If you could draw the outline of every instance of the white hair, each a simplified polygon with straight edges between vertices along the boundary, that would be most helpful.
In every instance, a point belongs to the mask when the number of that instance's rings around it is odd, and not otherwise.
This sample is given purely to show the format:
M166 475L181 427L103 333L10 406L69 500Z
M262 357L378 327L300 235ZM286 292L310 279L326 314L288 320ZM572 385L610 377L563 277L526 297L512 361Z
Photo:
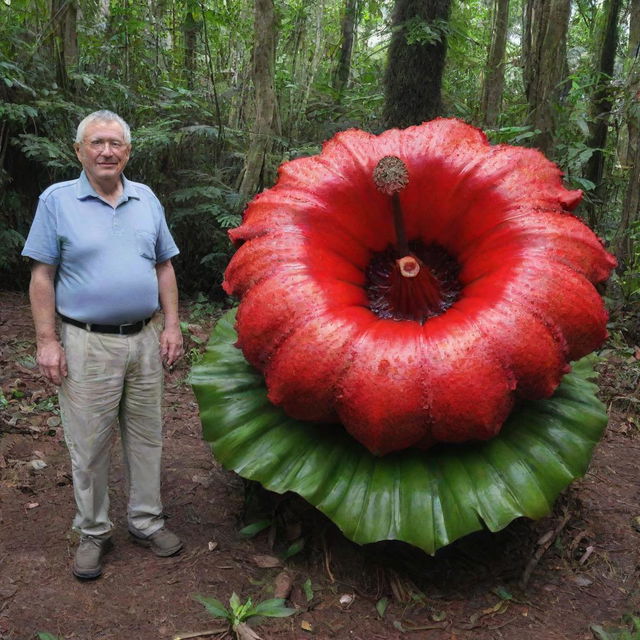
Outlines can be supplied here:
M98 110L88 115L79 123L76 134L75 140L76 144L82 142L86 128L90 124L94 122L116 122L121 126L125 143L130 144L131 142L131 135L130 128L126 121L114 112L107 110Z

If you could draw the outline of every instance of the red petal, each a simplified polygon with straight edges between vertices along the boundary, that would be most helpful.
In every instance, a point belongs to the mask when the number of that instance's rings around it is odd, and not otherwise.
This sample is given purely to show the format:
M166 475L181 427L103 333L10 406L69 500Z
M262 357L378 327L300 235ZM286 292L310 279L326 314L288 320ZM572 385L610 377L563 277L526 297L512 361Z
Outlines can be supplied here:
M424 325L423 332L426 343L425 358L426 383L431 390L431 400L430 413L434 422L432 433L436 440L447 442L459 442L487 439L497 434L513 405L516 381L506 364L500 360L500 354L495 354L490 343L471 317L458 311L453 306L443 315L431 320Z
M248 361L254 366L261 370L287 336L317 315L321 315L333 309L359 305L365 307L367 300L363 289L348 283L315 276L311 273L281 271L263 281L246 294L238 311L236 326L238 333L238 344Z
M234 255L225 273L224 289L227 293L240 296L266 278L278 273L301 271L307 268L319 276L341 280L360 286L364 286L365 276L362 265L357 265L336 253L334 249L338 244L339 236L335 233L328 242L323 242L324 237L317 233L310 232L311 240L295 228L291 230L281 230L249 240L243 249ZM357 257L364 263L366 252Z
M561 335L568 348L567 358L571 361L582 357L600 346L607 337L606 326L607 314L601 299L593 285L582 276L563 264L550 262L544 263L530 261L526 262L515 259L469 285L463 290L463 296L471 296L487 300L497 293L504 299L528 312L549 327L552 332ZM520 338L527 339L526 335Z
M428 435L430 427L428 408L428 389L424 382L424 359L421 327L417 323L405 321L378 320L353 342L348 357L348 366L338 383L336 406L341 422L352 435L372 452L380 455L410 446Z
M350 358L347 353L353 340L371 324L377 322L377 318L368 310L362 307L350 307L328 312L312 318L283 341L274 357L269 361L265 369L265 377L269 392L269 398L275 405L282 405L287 413L296 419L324 422L334 422L338 419L334 407L336 391L336 381L342 370L349 365Z
M551 395L568 369L566 365L567 345L562 335L545 324L541 319L534 316L531 311L504 298L501 291L485 289L483 298L474 297L469 291L455 306L457 310L466 314L470 322L475 323L482 332L491 348L492 353L510 370L517 383L516 390L519 396L534 399Z
M615 258L603 249L602 244L592 231L572 215L539 211L532 215L520 214L474 239L457 257L464 266L460 276L462 282L468 282L503 265L505 261L517 257L523 260L531 260L540 262L551 261L562 263L582 274L592 282L601 282L607 279L616 264Z

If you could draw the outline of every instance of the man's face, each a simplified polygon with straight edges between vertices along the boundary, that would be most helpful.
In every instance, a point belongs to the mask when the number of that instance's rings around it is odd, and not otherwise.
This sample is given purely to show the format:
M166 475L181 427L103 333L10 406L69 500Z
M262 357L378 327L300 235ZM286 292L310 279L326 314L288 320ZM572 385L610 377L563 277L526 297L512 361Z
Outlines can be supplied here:
M82 141L74 145L78 159L81 163L86 174L91 182L109 182L118 180L128 162L131 146L125 142L121 125L114 121L106 122L94 121L86 127Z

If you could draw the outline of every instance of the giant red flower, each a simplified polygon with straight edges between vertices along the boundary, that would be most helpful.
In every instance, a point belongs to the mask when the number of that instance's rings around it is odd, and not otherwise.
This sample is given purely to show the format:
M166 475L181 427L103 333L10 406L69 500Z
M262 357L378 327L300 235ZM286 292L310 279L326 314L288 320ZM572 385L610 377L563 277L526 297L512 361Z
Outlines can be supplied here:
M339 422L373 453L381 454L415 445L488 439L496 434L518 399L551 396L570 363L597 348L605 340L607 316L594 284L605 280L616 262L592 232L571 213L582 193L564 189L559 169L535 150L503 145L491 146L482 132L457 120L440 119L404 130L391 130L377 136L354 130L336 135L317 156L294 160L282 166L276 186L256 197L247 207L242 225L229 233L239 248L226 271L224 290L241 298L237 319L238 344L248 361L264 374L271 401L295 418L321 422Z

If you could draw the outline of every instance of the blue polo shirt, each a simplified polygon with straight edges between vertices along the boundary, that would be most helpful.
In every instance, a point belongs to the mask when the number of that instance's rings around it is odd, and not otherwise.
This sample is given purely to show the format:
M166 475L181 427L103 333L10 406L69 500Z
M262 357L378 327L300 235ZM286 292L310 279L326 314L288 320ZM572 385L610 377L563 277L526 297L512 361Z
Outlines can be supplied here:
M56 307L59 313L83 322L107 324L121 324L138 321L153 314L159 307L158 284L155 266L180 253L167 227L163 207L148 186L122 178L124 191L115 208L98 196L83 171L78 179L52 185L42 193L22 254L42 263L58 266L55 281Z

